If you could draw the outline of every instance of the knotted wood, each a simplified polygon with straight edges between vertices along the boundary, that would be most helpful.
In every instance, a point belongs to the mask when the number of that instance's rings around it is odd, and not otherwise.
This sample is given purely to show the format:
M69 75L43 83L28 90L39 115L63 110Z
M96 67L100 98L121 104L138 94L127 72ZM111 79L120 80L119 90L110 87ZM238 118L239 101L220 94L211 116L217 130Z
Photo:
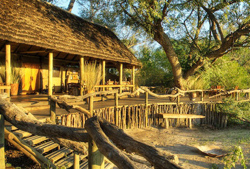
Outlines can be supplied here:
M89 134L92 138L96 144L100 152L104 155L111 161L120 169L136 169L136 168L132 163L129 158L125 155L113 144L109 141L109 139L104 133L101 128L98 119L97 121L97 117L93 117L93 118L88 119L85 124L85 127Z
M112 141L119 149L124 150L129 153L137 153L143 157L153 165L157 169L181 169L181 167L169 160L176 160L177 162L176 156L172 155L167 156L153 147L137 141L123 132L123 131L112 124L99 117L92 117L86 121L85 127L92 138L95 142L99 142L97 145L101 152L111 161L116 165L120 163L125 163L131 167L124 167L129 168L134 167L129 165L129 161L127 161L117 157L114 153L117 153L117 148L112 146L107 139L111 139ZM102 134L102 130L103 130L106 135ZM118 167L123 169L123 166ZM119 161L115 160L119 159Z

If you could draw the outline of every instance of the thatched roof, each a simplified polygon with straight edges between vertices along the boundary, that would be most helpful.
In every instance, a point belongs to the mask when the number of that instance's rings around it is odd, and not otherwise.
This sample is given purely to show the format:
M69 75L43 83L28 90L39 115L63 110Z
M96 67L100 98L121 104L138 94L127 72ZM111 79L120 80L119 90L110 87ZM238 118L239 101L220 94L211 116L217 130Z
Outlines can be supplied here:
M112 31L102 26L89 22L69 13L68 12L48 3L45 3L38 0L2 0L0 3L0 40L4 40L20 44L25 44L52 50L56 52L60 52L77 56L84 56L111 61L126 63L130 65L140 65L137 59L117 37Z

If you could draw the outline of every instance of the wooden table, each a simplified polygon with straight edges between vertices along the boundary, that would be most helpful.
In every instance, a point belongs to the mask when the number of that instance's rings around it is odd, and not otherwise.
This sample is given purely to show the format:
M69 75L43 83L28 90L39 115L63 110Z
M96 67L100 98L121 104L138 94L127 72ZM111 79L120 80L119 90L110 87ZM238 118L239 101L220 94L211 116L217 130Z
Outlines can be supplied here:
M163 118L165 122L165 126L168 130L169 126L169 119L174 118L185 118L189 120L189 128L192 129L192 119L203 118L204 118L206 117L202 115L188 114L166 114L161 113L159 114L158 115L159 118Z

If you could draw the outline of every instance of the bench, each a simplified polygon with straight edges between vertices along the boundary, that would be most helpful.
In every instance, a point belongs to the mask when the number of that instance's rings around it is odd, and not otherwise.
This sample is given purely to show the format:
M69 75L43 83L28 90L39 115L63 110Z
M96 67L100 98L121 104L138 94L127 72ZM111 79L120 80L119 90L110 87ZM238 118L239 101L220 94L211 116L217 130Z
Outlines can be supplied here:
M159 118L163 118L165 122L165 128L168 129L169 127L169 119L171 119L176 118L176 119L180 118L184 118L189 120L189 128L192 129L192 119L204 118L206 117L202 115L188 114L165 114L162 113L158 114L158 116Z

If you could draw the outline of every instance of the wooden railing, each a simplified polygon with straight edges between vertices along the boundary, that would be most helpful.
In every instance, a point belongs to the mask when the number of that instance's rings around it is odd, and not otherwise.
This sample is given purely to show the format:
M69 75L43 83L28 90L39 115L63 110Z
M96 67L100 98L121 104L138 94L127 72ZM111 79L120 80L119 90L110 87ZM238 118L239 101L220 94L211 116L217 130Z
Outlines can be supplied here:
M173 95L169 94L165 95L159 95L152 92L146 88L140 88L132 93L128 92L120 94L118 94L118 90L97 92L88 94L83 96L61 96L59 99L53 98L51 103L56 102L63 107L66 107L78 110L80 113L69 114L58 117L58 122L63 125L75 127L84 127L85 121L88 117L94 116L98 116L118 126L119 128L124 129L141 128L149 126L158 126L163 124L163 119L158 118L157 114L161 113L178 114L198 114L207 116L205 119L200 119L196 120L196 124L205 124L214 126L219 127L227 127L227 117L225 114L216 112L216 103L206 102L201 101L197 102L179 102L178 97L186 95L184 93L198 92L202 93L200 96L202 101L206 91L202 90L197 90L183 91L179 89L175 89L179 92ZM70 105L70 99L76 99L80 100L92 97L98 95L102 95L103 94L114 94L114 106L97 109L94 109L93 104L93 99L90 99L89 110L84 109L74 105ZM120 106L118 100L119 97L127 95L134 97L137 92L145 93L145 104L130 105L126 105ZM148 94L158 98L162 98L177 97L177 102L150 104L148 102ZM187 125L188 121L187 119L170 119L169 122L170 126L178 126ZM214 96L209 97L217 97L222 95L226 95L234 93L237 93L237 96L241 93L247 93L249 94L250 90L246 89L244 90L239 90L225 91ZM249 101L249 96L245 101ZM240 98L236 97L236 101Z
M195 124L199 125L206 124L204 125L214 126L219 128L223 128L227 126L227 118L226 114L216 112L216 103L192 104L178 104L158 103L156 104L152 104L148 105L148 117L146 117L146 108L144 104L119 106L116 114L116 109L113 107L108 107L99 109L95 109L93 115L99 116L108 121L114 124L122 129L127 129L144 128L148 126L160 126L164 127L163 119L158 118L158 114L164 113L173 114L198 114L203 115L207 118L203 119L199 119L195 120ZM87 116L82 113L71 113L63 115L57 117L58 124L67 126L72 127L84 127L85 121L87 120ZM169 119L170 126L175 127L188 125L188 119Z

